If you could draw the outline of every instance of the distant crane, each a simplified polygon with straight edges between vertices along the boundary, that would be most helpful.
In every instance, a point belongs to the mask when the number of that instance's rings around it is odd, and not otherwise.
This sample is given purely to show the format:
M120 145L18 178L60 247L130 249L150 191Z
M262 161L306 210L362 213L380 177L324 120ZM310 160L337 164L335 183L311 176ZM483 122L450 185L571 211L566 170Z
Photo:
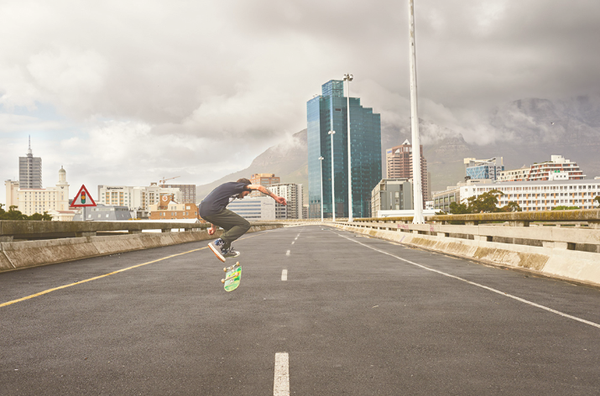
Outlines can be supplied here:
M160 184L160 187L163 188L164 188L164 185L167 180L170 180L175 179L181 176L169 177L171 178L165 178L163 175L163 178L159 180Z

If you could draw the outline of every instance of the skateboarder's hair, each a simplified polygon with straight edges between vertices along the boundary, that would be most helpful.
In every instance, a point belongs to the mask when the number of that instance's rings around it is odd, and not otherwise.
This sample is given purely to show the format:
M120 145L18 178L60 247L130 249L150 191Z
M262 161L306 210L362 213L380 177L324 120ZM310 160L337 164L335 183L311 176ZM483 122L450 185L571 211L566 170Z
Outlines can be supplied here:
M251 182L251 181L246 178L242 178L237 180L238 183L243 183L247 185L253 184Z

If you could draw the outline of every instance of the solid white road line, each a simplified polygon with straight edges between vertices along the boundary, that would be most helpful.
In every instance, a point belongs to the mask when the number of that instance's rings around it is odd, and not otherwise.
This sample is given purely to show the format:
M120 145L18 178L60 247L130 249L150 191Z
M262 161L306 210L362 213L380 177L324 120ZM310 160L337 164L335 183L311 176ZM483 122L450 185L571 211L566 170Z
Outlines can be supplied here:
M275 358L274 379L273 396L290 396L289 379L289 354L285 352L281 353L276 353Z
M600 328L600 324L593 322L567 314L516 296L504 292L496 289L467 280L463 278L440 271L405 259L395 255L370 246L363 243L339 234L339 236L378 252L382 253L423 269L445 276L462 281L474 286L479 287L512 299L547 311L558 315L567 318L598 328Z
M288 275L288 271L289 270L286 269L282 270L281 280L283 281L287 281Z

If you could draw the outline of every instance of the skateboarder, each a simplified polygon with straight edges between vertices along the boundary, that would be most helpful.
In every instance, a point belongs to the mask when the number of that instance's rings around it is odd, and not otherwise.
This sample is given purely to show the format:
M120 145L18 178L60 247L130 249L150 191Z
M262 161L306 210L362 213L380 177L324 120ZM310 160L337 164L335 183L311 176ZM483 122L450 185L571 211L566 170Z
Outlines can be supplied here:
M243 235L250 227L250 223L245 219L239 215L227 209L226 206L235 198L241 199L248 195L253 190L257 190L273 198L279 204L287 205L286 199L274 194L261 185L254 185L247 179L243 178L233 182L227 182L217 187L203 199L200 205L199 212L201 217L205 220L211 223L211 227L208 231L209 235L214 235L218 225L225 230L221 237L210 243L209 247L217 257L220 260L224 262L227 257L238 257L240 253L234 250L231 243Z

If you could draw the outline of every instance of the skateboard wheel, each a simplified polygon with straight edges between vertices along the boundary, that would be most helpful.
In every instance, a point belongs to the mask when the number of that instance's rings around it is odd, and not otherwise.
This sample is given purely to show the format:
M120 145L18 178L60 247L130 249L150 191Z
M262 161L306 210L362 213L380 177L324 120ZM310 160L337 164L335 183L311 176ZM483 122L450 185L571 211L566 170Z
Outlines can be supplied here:
M226 272L227 270L227 268L223 268L223 271Z
M225 282L225 279L221 279L221 281L224 285Z

